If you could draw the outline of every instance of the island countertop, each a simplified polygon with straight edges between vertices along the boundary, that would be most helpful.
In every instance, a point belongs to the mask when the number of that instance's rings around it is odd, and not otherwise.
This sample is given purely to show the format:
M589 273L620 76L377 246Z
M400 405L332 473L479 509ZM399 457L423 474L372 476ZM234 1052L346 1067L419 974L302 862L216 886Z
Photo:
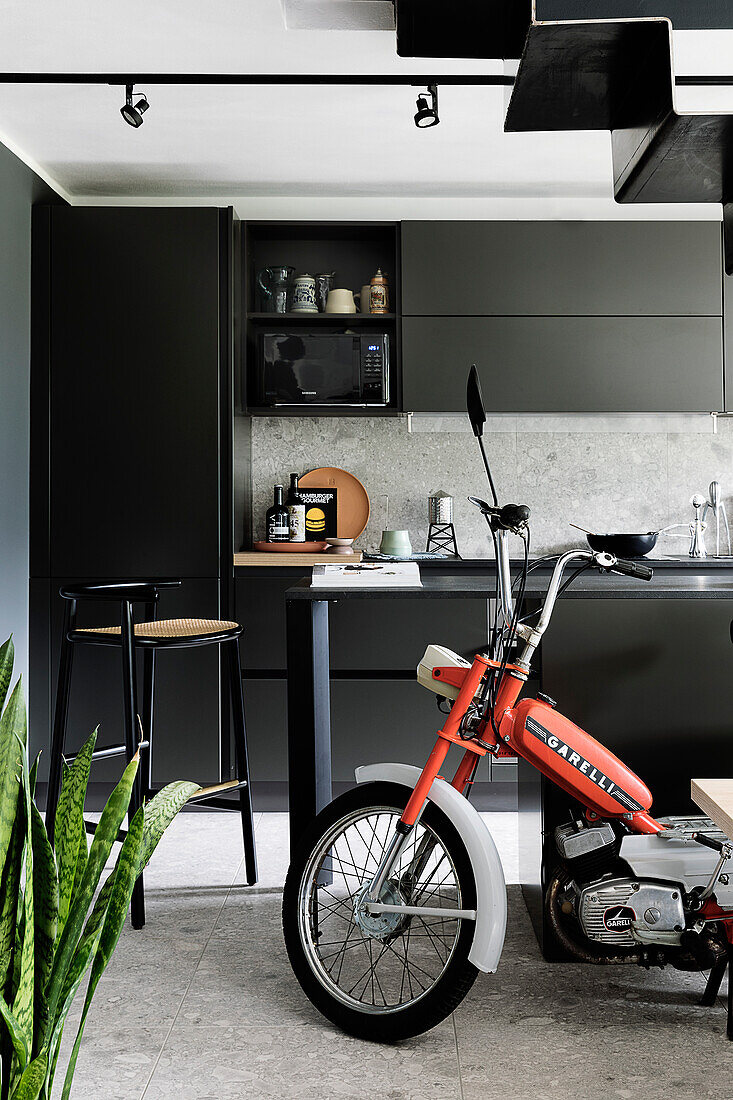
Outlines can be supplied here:
M733 599L733 570L714 570L696 569L692 566L658 570L650 582L614 574L602 574L595 570L582 574L563 592L562 599ZM493 598L495 594L495 571L490 561L484 574L468 573L453 575L422 575L422 586L418 588L336 586L332 588L312 587L308 579L301 580L286 590L286 600L326 601L370 598L391 599L450 599ZM538 571L527 576L525 597L542 598L547 590L548 576L546 571ZM572 565L564 578L570 575Z

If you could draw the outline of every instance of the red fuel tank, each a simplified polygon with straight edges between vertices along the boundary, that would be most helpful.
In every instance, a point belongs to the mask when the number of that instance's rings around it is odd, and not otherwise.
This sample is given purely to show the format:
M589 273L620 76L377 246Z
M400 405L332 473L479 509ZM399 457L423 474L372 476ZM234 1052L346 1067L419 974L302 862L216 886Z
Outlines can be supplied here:
M524 699L502 721L501 732L509 737L510 744L519 754L564 790L600 816L612 817L651 809L652 795L646 786L622 761L586 732L540 700Z

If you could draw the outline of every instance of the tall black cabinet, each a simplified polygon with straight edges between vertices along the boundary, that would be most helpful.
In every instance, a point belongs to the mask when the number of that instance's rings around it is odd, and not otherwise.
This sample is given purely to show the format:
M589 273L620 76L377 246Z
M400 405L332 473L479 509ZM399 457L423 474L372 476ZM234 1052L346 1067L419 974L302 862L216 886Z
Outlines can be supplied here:
M35 209L31 475L31 732L36 749L47 744L55 682L60 623L58 584L76 578L182 577L183 587L161 599L160 615L191 614L223 618L231 614L232 234L232 211L212 209L54 208ZM228 770L227 737L219 744L220 682L216 651L162 653L156 696L156 737L153 760L156 781L182 776L208 782ZM120 741L121 679L115 656L105 650L83 649L75 656L69 730L78 744L98 722L101 745ZM105 780L117 774L119 761L97 767L93 778ZM115 607L95 609L96 621L114 622Z

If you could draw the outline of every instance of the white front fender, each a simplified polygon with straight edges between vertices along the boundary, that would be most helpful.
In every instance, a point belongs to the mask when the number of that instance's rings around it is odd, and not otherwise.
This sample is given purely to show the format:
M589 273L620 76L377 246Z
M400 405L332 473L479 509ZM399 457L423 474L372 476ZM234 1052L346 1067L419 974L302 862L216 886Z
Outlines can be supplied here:
M437 778L431 788L427 798L445 813L459 833L466 847L475 878L477 897L477 916L474 937L468 960L480 970L486 972L496 971L504 943L507 915L506 887L502 865L490 831L476 810L465 797L443 779ZM357 783L384 781L395 783L414 789L421 773L419 768L411 765L391 763L360 766L355 773Z

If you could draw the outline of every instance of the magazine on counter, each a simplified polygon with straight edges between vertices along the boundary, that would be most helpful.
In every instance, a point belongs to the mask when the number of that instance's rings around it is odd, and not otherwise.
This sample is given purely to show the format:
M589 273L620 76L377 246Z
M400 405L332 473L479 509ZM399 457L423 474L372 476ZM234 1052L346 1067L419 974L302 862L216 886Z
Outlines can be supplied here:
M339 564L313 565L311 587L422 587L419 566L414 562L376 563L370 562L363 562L359 564Z

